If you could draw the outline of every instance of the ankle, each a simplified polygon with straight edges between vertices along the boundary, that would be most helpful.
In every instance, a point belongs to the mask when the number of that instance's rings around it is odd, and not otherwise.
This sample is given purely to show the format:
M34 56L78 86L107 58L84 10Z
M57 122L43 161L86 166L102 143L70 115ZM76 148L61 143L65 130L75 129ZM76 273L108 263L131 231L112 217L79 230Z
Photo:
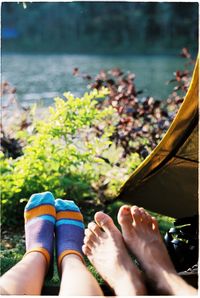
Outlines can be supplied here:
M169 271L164 270L159 274L159 278L157 278L157 282L156 289L159 293L166 295L178 295L178 292L180 292L180 288L182 288L182 284L183 280L179 277L177 273L174 271L169 272Z
M36 265L40 266L40 268L44 268L44 273L47 273L49 267L49 263L48 265L46 258L41 252L35 251L29 251L31 252L27 252L24 256L22 260L24 259L25 260L31 264L34 263Z
M171 272L166 275L165 293L171 295L178 295L183 296L187 295L188 296L197 294L197 290L185 282L176 272L174 273ZM163 286L164 288L164 285ZM168 286L169 285L171 286Z
M133 276L129 276L122 278L119 279L116 284L113 288L117 296L133 296L142 295L146 295L146 288L144 283L142 279L136 278L135 279L135 274L133 279Z
M48 268L50 263L50 257L49 252L45 249L41 247L37 247L39 248L35 248L26 252L24 256L24 257L31 256L31 258L35 261L36 261L40 262L45 263L45 267Z
M70 268L74 268L77 264L82 263L83 265L83 261L80 256L79 256L75 254L68 254L64 256L61 262L61 269L62 273L64 269L65 268L70 266Z
M46 258L43 254L42 252L38 251L27 251L24 256L24 258L34 260L34 261L42 263L46 265L47 264L46 259Z
M142 273L138 271L138 272L129 268L130 269L126 269L124 272L122 271L119 277L114 281L114 285L113 288L117 296L129 296L146 295L146 288L144 279Z

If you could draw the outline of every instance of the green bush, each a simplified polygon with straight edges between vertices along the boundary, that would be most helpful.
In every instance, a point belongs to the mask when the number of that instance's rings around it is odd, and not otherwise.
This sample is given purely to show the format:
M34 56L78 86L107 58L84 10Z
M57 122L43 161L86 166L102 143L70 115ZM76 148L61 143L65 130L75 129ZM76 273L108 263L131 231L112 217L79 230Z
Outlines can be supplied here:
M19 137L26 139L26 144L23 149L23 155L15 159L7 158L1 153L2 218L3 225L7 225L19 223L23 224L23 210L24 206L31 194L48 190L52 192L55 197L66 198L72 199L78 202L90 199L95 203L99 201L98 192L99 181L104 182L105 188L108 197L115 195L121 184L125 179L127 174L141 162L137 154L133 154L129 157L128 166L126 161L119 166L115 164L112 160L107 163L105 157L115 156L118 161L121 157L121 152L112 145L110 138L115 128L117 117L112 107L107 107L103 110L97 109L97 99L105 97L109 91L104 88L99 91L94 90L90 93L85 93L82 98L76 98L70 93L65 93L63 98L55 98L55 107L50 107L46 116L40 115L39 120L35 115L32 129L33 133L19 133ZM97 137L95 130L96 125L101 126L102 131L101 136Z

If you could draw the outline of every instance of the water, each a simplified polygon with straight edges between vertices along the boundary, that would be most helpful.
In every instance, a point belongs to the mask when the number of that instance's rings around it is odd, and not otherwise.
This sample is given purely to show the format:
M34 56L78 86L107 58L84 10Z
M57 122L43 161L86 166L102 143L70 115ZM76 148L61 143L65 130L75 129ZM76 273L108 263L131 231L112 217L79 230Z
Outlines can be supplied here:
M104 56L72 55L35 55L11 54L2 56L2 80L6 80L17 88L17 100L24 106L28 106L37 103L41 106L47 106L53 104L53 98L62 94L66 91L70 91L76 95L82 95L87 89L88 82L79 77L73 77L72 72L73 68L78 67L82 73L96 75L100 69L109 69L114 67L118 67L125 71L135 72L136 77L135 82L136 86L136 90L144 90L142 96L152 96L158 100L166 99L173 89L173 84L168 85L165 83L173 77L173 72L184 67L184 58L164 56Z

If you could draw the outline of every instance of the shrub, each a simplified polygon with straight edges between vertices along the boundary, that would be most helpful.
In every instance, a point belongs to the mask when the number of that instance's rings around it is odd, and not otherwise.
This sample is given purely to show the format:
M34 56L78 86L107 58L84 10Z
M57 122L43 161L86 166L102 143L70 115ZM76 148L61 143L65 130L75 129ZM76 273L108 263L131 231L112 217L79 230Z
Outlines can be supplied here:
M80 76L85 80L90 81L89 87L92 89L100 89L104 87L108 88L109 94L105 100L98 102L98 108L103 110L105 107L112 106L118 116L118 120L115 126L115 130L110 139L115 142L117 146L123 148L123 156L126 157L132 153L137 152L144 159L157 145L163 137L176 114L183 100L183 98L189 86L194 62L187 48L183 48L181 52L181 56L186 59L187 63L185 66L183 71L177 70L174 74L173 78L167 83L175 83L172 94L170 94L167 100L156 100L149 96L145 97L141 97L142 90L137 90L135 83L135 74L130 72L125 72L118 68L114 68L109 70L102 70L94 77L81 73L78 68L74 68L73 75L76 76ZM96 131L97 135L101 134L101 127L97 126Z
M26 144L23 149L23 154L15 159L11 157L7 158L1 152L1 174L2 196L2 222L4 225L22 223L23 221L22 214L24 206L31 194L49 190L57 197L64 198L69 198L79 202L83 202L89 200L95 204L103 198L98 196L98 191L95 187L99 182L106 180L106 186L104 190L109 192L109 197L115 194L117 189L124 180L123 174L119 175L120 171L126 172L126 169L122 170L113 162L109 161L108 153L110 149L119 161L121 152L111 145L110 137L113 133L117 116L112 107L106 107L103 111L96 108L98 99L105 97L109 92L104 88L98 91L96 89L89 93L85 93L82 98L76 98L70 93L65 93L63 98L56 98L54 107L49 107L49 112L44 118L39 120L35 116L33 119L32 129L33 133L29 134L26 131ZM129 168L137 165L141 161L134 156ZM95 126L101 126L102 131L101 136L96 137ZM111 190L107 191L110 184ZM106 125L109 121L110 125Z

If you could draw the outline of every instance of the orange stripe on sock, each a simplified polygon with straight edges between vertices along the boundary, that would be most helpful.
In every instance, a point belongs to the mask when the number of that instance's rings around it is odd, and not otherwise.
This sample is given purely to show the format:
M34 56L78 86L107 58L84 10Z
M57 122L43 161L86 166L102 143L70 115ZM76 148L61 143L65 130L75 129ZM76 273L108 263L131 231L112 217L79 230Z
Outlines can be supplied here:
M81 213L77 212L69 211L61 211L56 214L56 218L57 220L62 219L71 219L83 221L83 217Z
M34 248L26 252L24 256L25 256L30 253L33 252L38 252L42 253L45 258L47 263L47 267L49 267L50 261L50 256L48 251L44 248L40 247L35 247L37 248Z
M64 250L58 258L58 268L60 272L61 268L61 263L63 259L66 255L73 254L74 254L80 257L81 260L84 264L84 260L83 257L81 253L75 250L65 250L65 252Z
M43 205L36 207L33 209L27 211L26 210L24 215L25 219L25 223L26 222L29 220L30 220L35 217L46 214L49 215L53 215L51 216L56 217L56 214L55 207L50 205Z

